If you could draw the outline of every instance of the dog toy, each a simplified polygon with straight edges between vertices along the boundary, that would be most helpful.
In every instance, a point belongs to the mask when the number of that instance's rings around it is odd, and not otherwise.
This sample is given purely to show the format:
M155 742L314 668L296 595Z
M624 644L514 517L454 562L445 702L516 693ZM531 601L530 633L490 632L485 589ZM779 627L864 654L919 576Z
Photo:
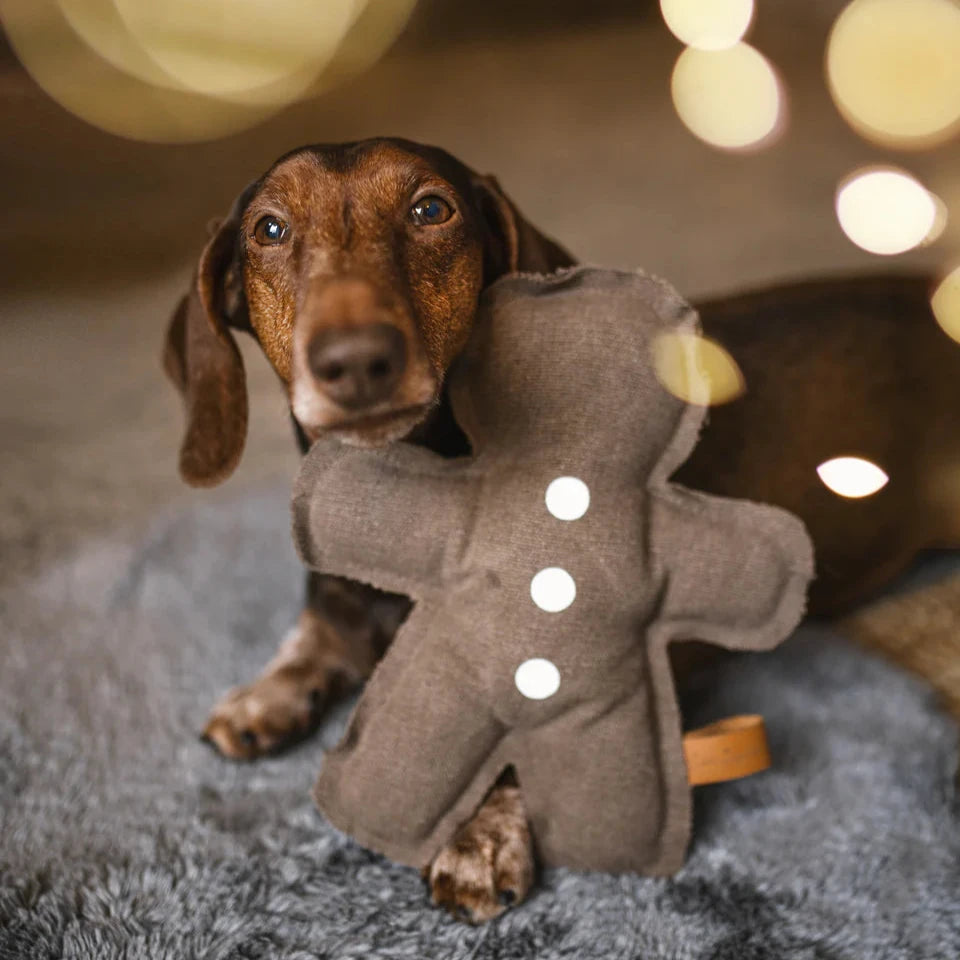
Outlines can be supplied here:
M651 346L661 334L696 334L698 318L669 285L644 274L580 268L550 276L517 275L499 281L485 293L474 332L448 383L453 412L472 445L472 457L449 460L408 444L361 450L324 437L309 450L296 481L293 504L294 540L307 566L414 597L415 607L365 689L341 743L326 755L313 795L333 824L396 861L423 868L472 815L506 766L515 768L541 861L550 866L663 874L680 868L690 834L690 762L699 744L684 741L666 649L671 642L695 639L738 650L767 650L782 640L802 617L813 552L800 520L777 508L705 495L668 481L693 449L705 412L666 392L653 373Z

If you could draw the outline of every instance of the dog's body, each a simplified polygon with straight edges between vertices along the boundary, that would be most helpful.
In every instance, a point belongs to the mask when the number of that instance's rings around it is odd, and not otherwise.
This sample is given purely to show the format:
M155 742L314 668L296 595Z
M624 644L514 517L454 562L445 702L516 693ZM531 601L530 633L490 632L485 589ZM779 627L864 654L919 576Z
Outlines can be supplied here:
M888 582L924 547L960 545L960 449L950 413L960 401L960 348L938 327L929 305L934 282L925 276L875 276L789 284L696 305L706 333L721 342L735 357L745 377L747 392L739 401L712 409L708 426L691 458L676 476L681 482L715 493L779 504L803 518L817 550L817 576L809 596L812 613L831 615L848 610ZM816 468L829 459L846 455L861 456L882 467L891 479L880 492L862 499L845 499L830 491L817 477Z
M444 375L469 335L481 290L505 273L523 270L547 272L572 263L572 256L525 221L492 178L479 176L442 151L395 139L344 145L310 147L287 155L242 194L201 255L195 286L178 307L168 336L165 365L188 400L188 426L181 454L181 472L189 483L211 486L230 474L240 459L247 425L243 367L229 326L256 337L287 391L301 448L328 430L349 443L375 445L406 439L452 457L467 451L444 397ZM742 366L749 390L742 400L715 410L699 446L677 479L708 491L782 504L805 519L817 548L819 578L812 597L814 611L840 610L883 582L925 545L960 543L960 448L936 413L950 409L960 386L960 351L939 332L929 311L929 285L922 277L810 283L699 305L706 332L726 345ZM337 578L309 575L305 612L255 683L230 692L215 708L204 733L224 754L247 759L283 746L311 730L328 701L368 677L409 608L408 600ZM525 894L533 877L533 855L520 790L507 778L428 871L434 899L474 920L485 920ZM864 501L843 501L821 487L814 471L819 462L844 454L858 454L883 465L892 478L886 490Z

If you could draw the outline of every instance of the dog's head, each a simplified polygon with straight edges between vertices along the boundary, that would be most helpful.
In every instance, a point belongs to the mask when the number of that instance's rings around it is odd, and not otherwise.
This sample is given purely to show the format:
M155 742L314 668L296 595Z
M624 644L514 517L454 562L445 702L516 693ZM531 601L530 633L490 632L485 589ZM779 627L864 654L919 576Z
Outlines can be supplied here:
M193 284L178 306L168 332L164 361L166 370L186 398L188 423L180 457L181 474L191 485L214 486L232 473L242 454L248 421L244 365L230 329L246 330L255 337L286 388L295 419L309 439L331 430L347 442L377 446L403 437L422 421L438 400L447 368L468 339L481 289L508 271L550 271L573 261L563 249L531 227L491 177L480 176L442 150L396 139L378 139L349 144L307 146L284 156L237 198L228 216L216 226L200 258Z

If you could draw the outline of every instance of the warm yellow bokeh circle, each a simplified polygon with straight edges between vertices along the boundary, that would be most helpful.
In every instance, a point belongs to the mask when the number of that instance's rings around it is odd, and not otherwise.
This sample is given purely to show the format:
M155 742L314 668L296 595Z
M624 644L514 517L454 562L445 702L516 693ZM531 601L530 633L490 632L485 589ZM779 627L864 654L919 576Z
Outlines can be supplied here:
M831 95L843 116L861 135L889 147L926 147L941 142L960 130L960 5L954 0L855 0L846 7L834 25L827 45L826 66Z
M690 333L664 333L652 342L652 360L655 373L662 386L670 393L688 403L701 406L717 405L729 402L742 394L745 388L745 380L736 362L720 344L699 335Z
M938 208L936 200L924 186L906 172L893 168L875 168L856 173L841 184L836 196L836 212L841 228L853 243L871 253L888 256L903 253L926 242L936 227Z
M151 142L185 142L214 139L254 126L295 100L317 94L368 68L382 55L406 23L417 0L228 0L178 0L173 4L141 0L0 0L0 17L15 53L39 86L54 100L84 121L116 135ZM184 14L183 24L172 23L169 18L176 9ZM193 26L197 36L187 31L187 5ZM222 25L211 13L220 10ZM265 15L273 26L263 27Z
M960 343L960 265L954 269L940 282L931 299L931 306L936 319L943 331L954 340Z
M182 89L182 85L169 76L149 57L144 49L133 39L119 14L114 0L56 0L55 5L78 37L109 64L132 76L156 85Z
M86 122L116 135L152 142L186 142L211 139L231 134L259 123L275 112L275 108L227 102L182 90L171 89L144 81L115 66L94 52L71 27L55 0L0 0L0 15L13 48L21 62L41 88L60 105Z
M671 91L674 104L680 118L692 133L709 144L720 148L735 149L756 145L767 139L777 129L782 110L782 94L776 74L768 61L751 46L741 42L726 50L710 51L687 48L678 59L671 78Z
M130 37L165 74L182 87L209 96L255 103L288 103L304 92L331 59L363 5L356 0L162 0L113 0Z
M367 6L386 7L378 16L396 20L397 31L408 15L392 16L402 6L399 0L229 0L227 9L223 0L177 0L160 4L138 0L55 0L55 5L75 34L110 65L154 86L253 106L280 108L311 91L318 78L339 59L347 38L354 33L369 34L370 45L378 49L371 62L385 49L377 33L354 28L368 25L372 18L364 16ZM416 0L403 0L408 12Z
M718 50L730 47L742 39L752 20L754 8L753 0L660 0L661 13L668 27L677 38L687 45L704 50Z

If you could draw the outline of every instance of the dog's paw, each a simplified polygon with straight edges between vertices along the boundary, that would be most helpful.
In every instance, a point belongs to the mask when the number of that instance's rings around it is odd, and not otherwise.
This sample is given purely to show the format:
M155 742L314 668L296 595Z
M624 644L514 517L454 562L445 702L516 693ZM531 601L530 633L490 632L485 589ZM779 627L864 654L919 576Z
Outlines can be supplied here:
M201 735L223 755L235 759L248 760L283 749L308 735L319 723L323 698L319 689L312 689L298 676L291 675L290 671L280 670L263 675L251 685L233 688L214 706Z
M429 884L433 902L448 909L454 917L476 924L489 921L526 898L533 880L534 861L531 837L519 789L515 787L497 787L471 822L461 827L451 843L440 852L424 872Z

